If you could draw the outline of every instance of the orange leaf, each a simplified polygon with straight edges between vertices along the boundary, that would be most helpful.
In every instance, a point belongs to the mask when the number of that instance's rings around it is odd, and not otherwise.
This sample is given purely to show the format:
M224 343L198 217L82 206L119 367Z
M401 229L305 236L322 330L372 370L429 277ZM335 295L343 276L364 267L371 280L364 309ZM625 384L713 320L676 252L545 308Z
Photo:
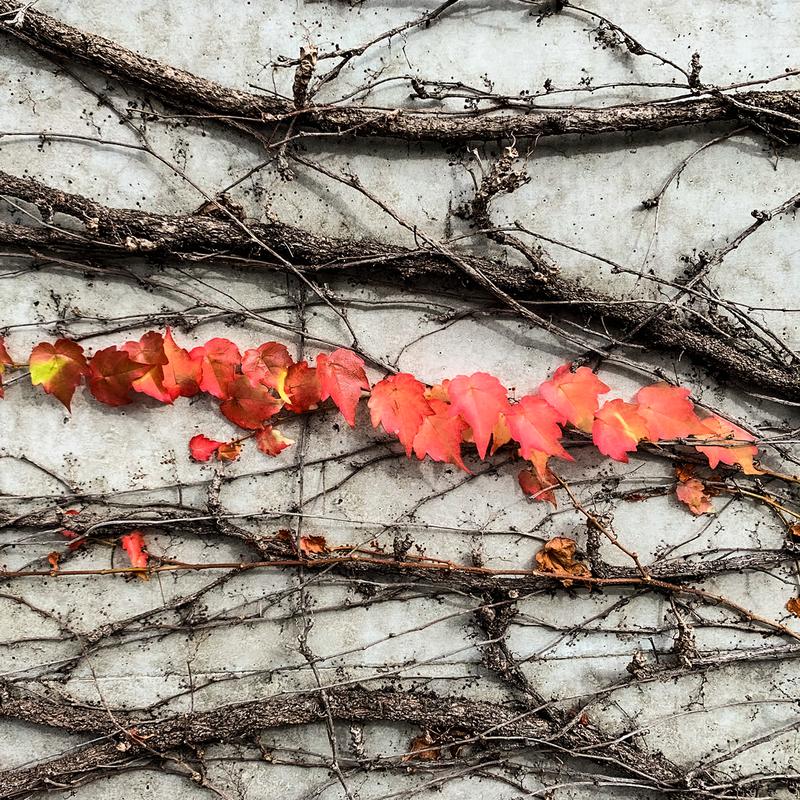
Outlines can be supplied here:
M661 382L640 389L635 397L639 414L645 422L648 433L647 438L651 441L680 439L697 432L701 424L695 413L693 403L688 399L690 390Z
M377 428L380 423L388 434L397 436L406 449L406 455L410 457L415 438L421 427L423 418L434 413L425 396L425 386L410 374L398 373L382 380L373 387L368 403L373 427Z
M260 384L254 386L246 376L240 375L228 386L229 398L220 403L220 410L231 422L245 429L254 430L261 428L266 420L278 412L283 405L282 401L272 395L268 389Z
M237 460L240 456L243 446L240 440L234 440L221 444L217 449L216 455L219 461L224 462L232 462Z
M149 556L145 548L146 544L142 532L135 530L120 538L120 544L126 552L130 561L132 567L139 569L146 569Z
M63 338L58 340L54 344L42 343L36 346L30 355L29 364L32 385L42 385L46 392L55 396L69 410L74 391L88 370L82 347L76 343Z
M451 415L449 404L440 400L430 399L428 403L433 413L423 416L419 429L413 440L413 450L418 459L422 460L426 455L435 461L455 464L466 472L470 472L464 464L461 455L461 442L462 434L467 425L460 417Z
M791 598L786 604L785 606L788 611L795 616L800 617L800 598Z
M533 453L539 451L571 461L574 460L564 449L560 443L562 431L558 423L558 413L543 398L528 394L517 403L510 406L505 415L511 435L520 445L520 452L523 458L530 459Z
M697 438L723 441L712 446L696 446L697 450L708 458L709 464L712 469L716 468L720 463L732 466L738 465L745 474L762 474L761 470L754 466L753 460L758 454L757 446L741 442L753 441L754 437L731 422L715 415L713 415L701 421L701 429L705 433L698 433ZM725 444L723 440L731 440L731 444Z
M310 554L320 554L328 551L327 543L323 536L301 536L300 541L300 548L301 552L307 555Z
M473 436L480 458L485 458L492 432L501 414L506 413L509 407L506 390L497 378L487 373L478 372L469 376L459 375L452 379L448 386L448 392L451 402L451 413L460 415L472 429Z
M118 406L129 404L131 400L129 395L133 380L141 376L147 367L132 361L127 353L112 346L104 349L94 354L89 363L88 388L92 395L101 402L113 406Z
M339 409L350 426L355 428L355 412L362 390L369 391L370 385L364 370L364 361L352 351L339 348L329 355L321 354L317 357L316 365L321 391L321 401L330 397Z
M268 425L256 433L256 445L260 451L270 456L276 456L283 450L295 442L283 436L281 432Z
M221 399L227 399L230 395L230 387L234 380L236 373L236 368L241 362L241 356L236 344L224 338L213 338L200 347L194 348L190 354L191 358L201 362L201 378L199 386L202 391Z
M637 406L618 399L606 402L597 412L592 430L593 440L599 451L617 461L628 462L627 452L636 450L639 441L647 436L648 431L644 420L638 413Z
M531 468L520 471L518 478L520 486L525 494L531 495L533 500L550 502L556 508L557 503L553 487L558 486L558 480L548 466L548 454L541 452L534 452L531 457Z
M448 390L450 381L448 379L444 379L441 383L432 386L425 392L426 399L433 399L448 402L450 401Z
M407 762L415 760L420 761L433 761L441 759L443 754L441 746L434 745L434 740L432 735L428 731L412 739L408 747L408 751L402 758L403 762Z
M4 398L4 390L2 384L2 377L6 366L13 366L14 363L5 347L3 336L0 336L0 398Z
M685 481L679 482L676 488L676 495L679 500L688 506L691 512L697 516L704 514L713 512L714 508L706 491L705 485L698 478L690 478Z
M266 342L257 348L245 351L242 361L242 372L254 383L260 383L265 386L276 390L284 402L289 402L284 386L288 372L294 361L286 347L282 344L275 342Z
M599 379L592 370L584 366L580 367L573 372L569 363L558 368L552 378L540 385L538 391L542 398L560 414L560 422L570 422L576 427L588 433L592 430L593 419L599 403L598 396L610 391L608 386Z
M195 461L206 462L217 452L218 448L225 443L211 439L199 433L190 439L189 444L190 455Z
M311 368L305 360L290 366L285 381L285 392L290 401L285 408L295 413L303 413L317 408L321 400L321 389L316 368Z
M174 341L171 330L167 327L163 342L163 347L167 362L163 367L163 382L172 397L191 397L199 394L202 369L199 358L191 356L188 351L178 346Z
M512 440L512 437L505 414L500 414L499 418L492 431L492 444L490 454L494 455L498 449Z
M557 576L580 577L589 577L591 573L587 566L575 560L577 544L574 540L566 537L555 537L544 544L543 548L536 554L535 559L539 571L553 574ZM565 586L571 585L571 581L564 581Z
M120 349L127 352L132 361L145 366L145 371L130 384L134 390L147 395L163 403L171 403L178 395L177 385L173 387L174 395L164 384L164 365L170 363L165 353L163 336L157 332L147 332L141 338L139 342L128 342L122 345Z
M51 566L53 574L59 571L59 563L61 556L60 552L54 551L49 553L47 559Z

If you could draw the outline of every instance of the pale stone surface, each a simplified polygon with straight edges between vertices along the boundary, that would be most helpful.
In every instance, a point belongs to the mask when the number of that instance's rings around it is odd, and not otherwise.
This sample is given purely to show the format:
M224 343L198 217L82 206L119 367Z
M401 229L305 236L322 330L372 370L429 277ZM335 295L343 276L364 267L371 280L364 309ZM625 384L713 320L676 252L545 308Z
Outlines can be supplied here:
M796 191L800 170L794 150L777 154L750 134L714 146L690 162L656 213L640 207L682 160L725 128L539 142L527 157L531 183L492 206L495 222L511 221L671 280L683 271L680 255L718 247L751 222L750 210L774 207ZM579 514L532 505L519 493L512 464L467 483L454 469L391 458L368 465L338 487L354 467L387 452L361 407L355 433L328 413L311 420L303 441L271 462L251 447L230 470L222 501L232 513L264 513L250 524L266 532L294 525L296 504L303 503L305 533L323 533L332 545L379 540L390 548L394 531L408 532L429 556L466 561L479 542L492 565L528 567L541 542L552 535L586 536ZM0 406L0 494L62 497L66 486L122 504L180 500L202 506L213 468L189 462L186 442L197 432L224 439L230 428L205 398L167 408L146 401L119 411L102 407L78 392L69 417L55 401L21 382ZM185 693L168 707L178 711L315 685L297 648L296 575L261 572L238 577L206 598L205 617L259 613L258 622L212 624L195 634L152 630L94 655L72 672L65 688L87 702L136 707L228 674L235 679ZM269 63L311 41L323 49L355 44L426 10L417 4L347 6L336 2L129 2L42 0L36 8L168 62L235 86L263 85L291 93L291 71L273 71ZM342 94L375 76L410 74L478 85L488 75L497 91L539 90L547 77L559 86L673 79L657 62L598 47L586 18L566 13L539 23L524 4L469 1L429 29L396 37L347 68L335 89ZM31 135L0 137L0 169L32 176L110 204L186 214L204 199L169 168L141 153L95 142L36 139L39 131L135 142L132 133L80 86L29 51L3 38L0 42L0 131ZM341 582L312 579L307 590L317 611L310 639L324 681L384 682L384 664L428 688L502 699L506 690L482 667L467 596L428 600L413 593L368 608ZM444 318L469 307L468 297L406 293L342 281L329 287L349 304L348 317L365 352L429 381L477 369L493 372L521 396L574 352L549 335L509 318ZM648 745L687 765L787 724L795 715L798 675L791 661L718 671L711 676L620 689L592 709L590 717L613 736L641 727ZM576 704L582 695L625 681L633 652L671 649L669 602L653 597L622 604L580 633L568 628L614 607L621 594L559 595L526 598L509 643L542 693ZM627 0L614 4L613 20L683 66L699 50L705 81L725 84L773 75L799 64L796 2L704 1L647 5ZM55 641L57 627L6 598L20 595L79 632L162 604L212 581L213 575L181 574L147 582L103 579L14 581L0 588L0 675L33 679L45 665L81 655L76 642ZM348 332L327 307L312 302L301 320L294 307L299 288L283 278L208 267L184 272L167 263L158 279L221 309L260 308L260 320L203 323L178 338L186 345L225 335L244 348L275 337L311 357L321 350L312 337L349 345ZM328 143L311 139L307 150L331 169L352 168L404 217L434 236L467 230L447 213L470 195L466 156L441 147L384 142ZM53 268L14 276L15 263L3 258L0 303L9 349L20 354L54 333L53 320L78 313L87 319L68 328L72 335L97 329L93 316L123 317L186 308L195 302L173 291L146 292L130 281L92 279ZM640 503L595 505L645 560L718 546L767 548L779 545L781 532L764 510L718 500L718 516L694 519L667 496ZM412 240L396 223L355 193L308 173L287 184L269 167L232 193L255 219L266 213L324 233ZM759 232L712 274L722 296L748 305L800 309L797 222L788 216ZM253 144L216 126L147 124L153 147L211 195L263 159ZM340 796L342 790L325 769L259 764L251 751L243 762L213 761L214 780L233 798L275 797ZM688 361L643 354L643 361L673 370L708 404L755 424L784 423L788 409L718 387ZM586 451L562 471L587 503L606 480L619 476L629 488L670 481L669 467L655 460L620 469ZM706 585L771 618L780 619L796 580L788 573L732 575ZM206 797L206 791L174 776L140 772L89 785L70 797ZM5 721L0 724L0 770L60 752L82 740ZM148 537L151 550L188 561L237 560L238 544L162 533ZM657 298L657 286L619 275L568 250L552 249L563 266L599 286ZM731 772L783 771L796 761L797 735L792 732L734 758ZM430 792L442 798L512 797L511 787L469 775ZM362 798L395 797L425 779L376 773L350 786ZM326 733L320 728L265 733L264 741L330 755ZM57 532L1 551L4 566L22 566L62 545ZM699 649L757 647L762 637L698 626ZM415 732L381 726L367 737L368 753L402 753ZM800 344L797 313L755 312L792 346ZM643 379L612 365L602 374L625 395ZM81 71L83 77L124 107L138 96ZM75 567L108 566L112 551L102 545L72 560ZM375 104L407 103L408 90L390 86L370 98ZM138 334L138 329L88 340L95 349ZM589 102L614 102L626 97L621 90L589 96ZM590 787L561 795L591 798L604 790ZM489 161L499 148L486 144L478 154ZM214 748L208 755L237 755L235 748ZM299 421L284 432L300 440ZM321 466L313 460L345 453ZM3 532L0 545L20 538ZM608 560L625 561L607 547Z

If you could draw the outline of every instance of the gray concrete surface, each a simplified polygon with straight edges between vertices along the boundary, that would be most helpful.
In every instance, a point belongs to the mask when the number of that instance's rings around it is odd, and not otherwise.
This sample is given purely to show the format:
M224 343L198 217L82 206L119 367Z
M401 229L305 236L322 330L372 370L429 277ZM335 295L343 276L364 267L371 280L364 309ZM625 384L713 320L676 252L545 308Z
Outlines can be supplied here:
M493 207L495 221L522 219L532 229L670 279L681 273L680 255L719 246L750 222L751 209L773 207L796 191L800 170L795 151L776 153L750 134L712 147L690 163L657 212L640 207L684 157L724 129L701 129L665 134L538 142L527 162L532 182ZM494 566L529 566L542 540L561 533L585 542L585 526L577 514L530 504L517 490L514 467L505 467L428 502L424 499L462 480L452 468L395 459L371 465L339 489L327 490L377 450L301 470L285 469L302 459L350 452L374 442L363 407L354 433L324 415L311 421L304 444L270 461L250 447L231 472L222 500L231 511L275 514L252 525L269 530L294 524L284 513L304 501L304 530L342 544L369 540L389 524L410 532L429 556L466 560L479 542ZM189 462L185 443L198 431L223 438L230 429L205 400L165 408L144 402L115 412L76 394L71 417L46 395L19 384L0 405L0 495L63 496L65 485L19 457L26 456L82 492L107 495L121 503L176 499L202 504L213 468ZM313 677L297 651L295 601L280 598L297 576L265 572L246 575L208 596L206 615L260 612L258 622L142 636L96 654L72 672L63 689L88 702L135 707L227 674L236 678L171 700L169 710L207 707L259 694L314 686ZM269 66L280 55L294 56L303 44L348 46L422 12L427 6L301 2L81 1L41 0L37 8L142 52L234 86L290 86L291 74ZM368 75L412 74L477 84L488 74L496 89L512 93L556 83L672 80L664 66L599 47L585 18L567 14L538 23L523 4L467 1L431 29L393 38L347 69L336 91L358 87ZM85 90L29 51L4 39L0 41L0 132L33 134L0 137L0 169L33 176L111 204L186 213L203 201L191 187L148 156L101 144L36 139L39 130L132 141L132 135ZM417 685L502 700L507 691L482 668L467 598L406 598L371 609L336 607L359 598L345 583L319 581L308 587L316 612L311 642L325 680L381 681L383 665L393 665ZM432 302L457 311L470 307L464 298L407 293L334 282L365 350L429 381L479 369L494 372L522 395L573 354L556 339L519 321L471 317L443 326ZM639 726L646 744L688 765L796 719L797 669L789 660L619 690L592 708L592 719L614 735ZM590 619L618 600L614 594L563 595L530 597L520 604L525 623L514 626L510 644L541 693L569 701L625 679L633 651L671 648L667 602L650 596L619 607L598 630L571 634L562 626ZM705 81L723 84L769 76L800 64L797 0L644 4L623 0L612 8L590 4L681 65L699 50ZM432 235L464 229L447 211L469 196L466 158L437 146L311 140L308 151L332 168L352 168L400 212ZM0 322L15 353L53 335L51 321L66 313L121 316L181 308L186 301L175 293L145 293L129 281L95 280L53 269L15 275L13 260L2 259ZM670 547L686 555L714 546L765 548L779 545L781 532L762 509L719 501L717 516L694 519L669 496L640 503L598 505L623 540L648 559ZM266 169L233 192L254 219L268 212L318 231L408 240L408 235L360 196L306 173L287 183ZM189 574L150 580L13 581L1 588L53 613L78 631L158 605L211 579ZM768 226L728 259L712 278L723 297L758 306L800 309L797 224L790 216ZM208 192L216 192L262 159L254 144L213 126L147 124L154 146ZM330 779L326 770L268 764L229 746L213 749L213 778L230 798L306 798ZM0 599L0 675L35 679L50 663L79 654L75 642L51 641L56 626L4 597ZM285 303L287 280L207 267L184 274L167 264L161 278L222 306L268 307ZM721 388L686 360L635 354L680 376L704 401L753 424L784 424L787 409ZM121 775L64 795L78 798L205 797L207 791L173 775L144 772ZM771 618L780 619L795 579L788 573L733 575L706 585ZM0 724L0 770L54 755L81 739L3 720ZM619 469L588 452L562 471L567 481L618 476L631 487L669 480L669 466L652 460ZM800 739L793 730L724 763L733 775L793 769ZM300 351L302 342L265 322L202 324L180 339L187 344L225 335L244 348L277 337ZM161 532L149 537L151 550L187 560L236 559L236 545ZM559 248L560 262L594 284L656 297L654 285L617 276ZM519 796L500 782L468 776L416 794L455 798ZM365 800L417 788L426 776L374 774L351 786ZM265 743L329 753L323 727L266 733ZM757 646L761 636L701 625L696 632L702 650ZM57 546L55 534L4 548L0 561L8 567L27 563ZM347 344L346 330L328 310L315 305L305 317L306 332ZM414 731L379 726L366 738L369 753L404 752ZM792 346L800 345L797 313L757 311ZM602 375L624 394L639 385L640 377L611 366ZM138 96L85 72L80 75L124 105ZM72 563L108 566L110 549L97 546ZM406 103L407 90L383 90L373 103ZM555 797L595 797L609 790L571 787ZM292 310L264 312L268 319L301 327ZM91 319L68 327L73 335L97 329ZM588 98L599 104L625 97L621 90ZM92 348L120 341L119 334L92 339ZM485 160L498 152L489 144L478 150ZM333 782L320 796L341 796ZM576 485L586 498L598 485Z

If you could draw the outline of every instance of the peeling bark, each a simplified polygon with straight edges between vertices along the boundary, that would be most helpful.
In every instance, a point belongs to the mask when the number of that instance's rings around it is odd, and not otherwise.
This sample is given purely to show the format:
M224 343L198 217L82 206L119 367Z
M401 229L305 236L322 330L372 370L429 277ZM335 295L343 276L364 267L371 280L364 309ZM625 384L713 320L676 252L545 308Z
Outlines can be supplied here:
M695 97L683 100L620 105L607 108L534 109L524 114L474 112L448 113L346 106L313 106L298 110L293 100L258 94L227 87L129 50L108 39L71 27L31 7L17 15L23 4L9 0L0 0L0 14L6 16L0 30L46 55L82 63L127 84L132 84L186 110L262 125L295 119L297 125L319 131L394 138L409 141L461 142L547 136L591 135L644 130L655 131L734 120L751 119L780 128L787 123L779 116L800 114L800 91L766 91Z
M800 367L778 363L733 333L726 337L701 319L669 307L654 318L651 306L633 301L625 302L563 275L542 251L530 251L538 260L535 268L529 264L511 264L459 252L460 258L517 300L568 302L571 313L599 321L612 329L635 331L634 341L643 342L663 351L688 355L724 380L735 382L758 392L790 400L800 400ZM230 221L203 214L176 216L108 207L81 196L54 189L39 182L0 172L0 193L35 204L46 220L56 211L72 215L86 226L80 237L60 229L0 224L0 244L47 256L48 252L75 253L104 257L141 255L157 262L173 257L210 256L238 256L249 260L243 264L257 269L283 270L287 267L254 243L244 230ZM318 235L278 222L248 222L248 228L274 251L305 273L323 276L340 275L405 283L431 281L459 292L467 284L464 274L442 254L425 249L415 250L365 239L345 239ZM481 291L474 283L469 289Z

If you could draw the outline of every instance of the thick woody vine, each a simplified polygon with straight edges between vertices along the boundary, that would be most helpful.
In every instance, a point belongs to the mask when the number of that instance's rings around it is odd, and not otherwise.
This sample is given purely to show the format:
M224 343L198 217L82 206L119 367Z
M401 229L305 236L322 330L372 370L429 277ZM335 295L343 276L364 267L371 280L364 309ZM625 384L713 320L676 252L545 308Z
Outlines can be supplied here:
M331 752L317 762L349 799L357 776L378 771L424 774L433 788L470 775L525 790L525 775L580 786L590 768L592 785L701 797L750 796L797 784L791 773L741 779L710 760L688 770L643 745L636 725L623 736L610 735L593 721L593 704L629 687L712 674L743 664L789 661L800 653L797 592L783 586L784 618L768 618L702 581L792 566L800 533L794 460L787 430L768 437L701 403L663 371L636 362L634 344L686 355L742 391L794 407L800 399L800 369L796 353L746 307L719 297L708 280L728 255L767 224L797 211L800 194L752 214L724 247L687 257L683 277L672 282L582 249L581 257L658 284L665 300L647 301L603 294L566 274L546 247L574 246L542 236L521 221L498 227L491 203L529 181L526 167L538 138L729 126L682 162L653 196L641 198L645 213L658 214L662 197L693 157L736 136L757 137L773 149L793 145L800 129L799 92L770 87L798 70L737 85L705 85L700 53L683 66L659 54L611 19L569 2L530 4L532 23L545 25L554 13L586 20L598 45L626 57L654 60L672 75L668 83L640 87L668 89L670 97L602 108L549 106L561 93L600 92L615 86L558 87L549 78L541 89L509 98L482 87L411 76L384 79L409 86L410 107L389 110L368 104L382 77L335 103L316 101L354 60L400 35L434 35L438 19L458 11L460 0L451 0L348 50L310 47L274 66L294 71L291 98L230 88L156 61L42 13L32 4L0 0L0 37L35 49L53 64L59 80L77 81L134 134L135 142L49 131L34 132L42 142L70 141L124 148L158 161L197 193L198 205L181 215L112 207L19 174L0 173L0 197L22 220L0 223L1 256L25 259L31 270L54 269L126 281L140 290L181 294L192 309L102 321L95 335L119 334L119 344L95 348L62 317L30 352L17 351L13 326L0 331L0 372L7 405L29 380L69 409L75 391L87 391L97 403L116 408L147 397L165 404L212 402L220 409L219 427L186 439L186 457L208 464L206 504L132 504L74 491L21 512L0 512L0 528L26 536L56 533L58 544L46 558L3 571L5 600L58 627L57 639L77 647L57 668L63 675L122 642L231 625L231 616L202 614L205 598L247 572L286 571L302 576L296 588L299 650L317 688L273 696L262 688L251 700L186 713L165 712L166 701L136 710L81 703L60 689L52 673L0 680L0 716L86 736L86 744L46 760L1 772L0 798L27 797L37 791L64 791L122 771L155 768L187 778L214 796L231 797L214 776L206 746L239 743L270 764L260 731L321 723L328 734ZM456 467L466 483L511 464L529 501L570 508L586 522L586 552L581 552L571 529L540 540L523 567L498 567L476 549L470 561L429 557L389 523L390 546L378 537L335 545L319 530L304 529L302 504L292 525L276 528L270 515L228 513L220 497L244 448L257 448L281 471L295 448L301 450L300 473L314 453L283 435L283 422L332 414L337 408L348 425L370 427L374 444L351 454L354 474L384 460L406 457ZM492 315L511 315L562 340L574 357L550 376L489 375L477 360L473 371L430 384L370 355L347 318L346 303L322 284L339 276L474 295ZM366 609L418 594L466 597L484 666L510 693L508 703L480 701L403 682L404 665L385 668L379 680L323 682L308 636L315 619L305 587L333 578L345 580ZM254 140L286 179L305 169L358 194L413 234L416 246L327 236L273 219L252 221L232 197L235 184L221 191L200 186L151 144L142 121L167 124L177 115L191 124L225 125ZM610 620L618 604L658 595L669 604L674 647L654 660L637 650L618 681L569 705L548 699L533 683L509 642L509 631L525 617L521 601L560 594L588 600L603 592L615 599L598 620ZM386 137L456 147L474 177L474 196L454 213L470 227L462 236L441 241L401 214L354 173L337 172L309 157L302 145L318 136L330 140ZM350 341L315 339L302 326L276 325L310 345L313 355L295 359L282 341L253 342L245 350L223 337L185 348L178 333L212 319L276 324L259 310L208 304L159 274L165 262L190 272L198 262L288 275L305 307L314 303L337 314ZM753 505L780 526L781 547L715 551L712 558L665 558L647 564L594 505L595 500L642 501L666 493L697 518L711 517L724 502ZM155 609L82 630L13 591L17 581L148 580L186 572L209 574L210 582ZM590 447L598 460L657 459L671 464L674 481L644 490L605 487L586 503L558 468ZM243 549L239 560L184 560L164 555L153 542L161 531L238 543ZM710 608L725 613L724 625L765 638L758 648L702 652L694 630L716 624L702 614ZM369 725L407 722L417 730L404 753L383 757L367 752ZM99 73L165 104L121 108L74 69ZM603 381L606 362L634 373L640 389L625 399ZM78 558L103 549L127 554L107 567L82 566ZM476 141L503 141L502 155L487 164L473 147ZM523 766L522 755L543 748L559 768ZM437 111L430 102L463 102L460 113ZM151 265L146 276L129 270L132 257ZM626 559L624 567L603 556L609 546ZM335 725L350 724L346 753ZM286 751L278 757L305 767L312 763ZM255 608L243 607L237 623L259 617ZM31 137L32 131L3 131L1 137ZM485 255L464 246L486 240ZM60 225L63 213L79 224Z

